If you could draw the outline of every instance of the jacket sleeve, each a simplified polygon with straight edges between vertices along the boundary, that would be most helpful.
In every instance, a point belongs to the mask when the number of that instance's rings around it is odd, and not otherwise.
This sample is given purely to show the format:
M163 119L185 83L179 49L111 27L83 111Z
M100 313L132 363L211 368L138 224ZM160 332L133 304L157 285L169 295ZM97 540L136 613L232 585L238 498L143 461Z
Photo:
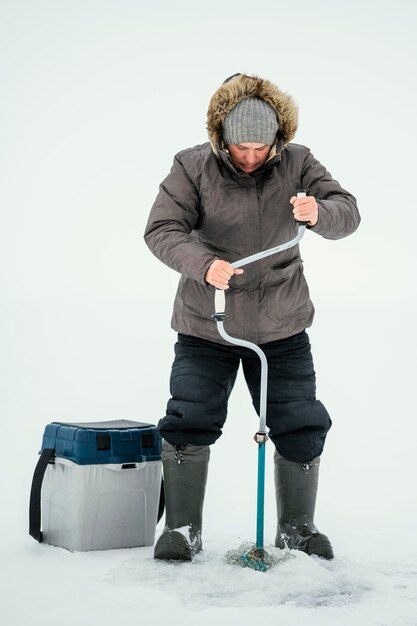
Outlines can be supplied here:
M151 209L144 235L145 242L154 255L168 266L186 276L205 284L204 276L211 263L218 257L206 246L200 242L192 231L197 226L199 219L200 200L198 191L181 161L181 153L175 156L173 165L169 174L160 186L159 192Z
M312 231L329 239L340 239L353 233L358 227L361 219L358 210L355 197L341 187L338 181L334 180L326 168L309 153L305 160L302 175L302 183L308 194L316 198L318 205L319 215L317 224L311 228Z

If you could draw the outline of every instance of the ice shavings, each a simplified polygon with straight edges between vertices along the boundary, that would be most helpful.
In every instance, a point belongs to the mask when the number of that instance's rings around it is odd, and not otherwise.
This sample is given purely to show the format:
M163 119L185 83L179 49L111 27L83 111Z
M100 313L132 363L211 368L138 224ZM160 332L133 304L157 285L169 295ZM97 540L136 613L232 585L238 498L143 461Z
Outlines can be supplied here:
M304 607L341 607L361 602L364 596L373 592L374 584L372 570L338 559L330 562L295 551L291 552L291 558L284 558L273 568L262 574L249 568L240 568L224 562L225 551L206 544L205 550L197 555L191 563L155 562L152 558L142 559L138 557L127 560L123 565L110 573L109 580L113 584L146 586L156 588L173 595L188 608L199 610L208 607L252 607L286 605Z

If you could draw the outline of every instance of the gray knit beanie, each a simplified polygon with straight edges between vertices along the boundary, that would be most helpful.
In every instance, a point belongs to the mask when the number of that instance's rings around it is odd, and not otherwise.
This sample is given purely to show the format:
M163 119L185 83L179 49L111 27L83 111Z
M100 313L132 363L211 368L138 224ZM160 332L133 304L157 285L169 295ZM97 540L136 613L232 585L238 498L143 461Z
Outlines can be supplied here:
M250 97L241 101L236 105L232 109L226 116L222 124L223 130L223 138L226 145L231 144L238 144L247 142L251 142L271 145L275 143L276 135L279 127L276 113L272 107L260 98Z

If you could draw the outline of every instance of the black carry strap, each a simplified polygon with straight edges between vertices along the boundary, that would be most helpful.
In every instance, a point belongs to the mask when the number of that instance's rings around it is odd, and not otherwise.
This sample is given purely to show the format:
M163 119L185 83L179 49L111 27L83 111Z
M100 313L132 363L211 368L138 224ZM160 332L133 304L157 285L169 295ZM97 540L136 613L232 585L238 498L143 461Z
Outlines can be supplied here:
M162 477L161 484L160 495L158 513L157 520L157 524L160 520L164 512L165 504L164 485L164 481Z
M53 462L55 455L55 449L49 448L45 448L41 454L35 469L31 489L29 511L29 534L40 543L42 542L41 521L41 490L43 479L48 463Z

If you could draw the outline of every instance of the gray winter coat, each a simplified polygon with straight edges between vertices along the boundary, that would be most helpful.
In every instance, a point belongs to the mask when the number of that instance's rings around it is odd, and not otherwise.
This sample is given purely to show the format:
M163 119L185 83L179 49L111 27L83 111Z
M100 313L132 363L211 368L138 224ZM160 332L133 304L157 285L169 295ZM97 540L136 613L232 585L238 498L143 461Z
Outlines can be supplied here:
M178 332L222 343L213 320L215 288L205 282L204 277L211 263L217 258L231 262L287 241L296 235L298 227L293 217L290 199L301 187L317 199L320 219L311 231L330 239L339 239L354 232L360 221L355 198L338 184L305 146L290 143L297 126L297 110L293 100L268 81L258 80L256 88L242 76L239 85L236 80L221 87L213 96L208 113L208 128L211 141L176 154L171 171L162 184L151 211L145 232L145 240L150 249L161 261L181 274L172 317L172 328ZM303 264L298 246L246 266L243 274L232 277L226 296L226 329L230 335L260 344L287 337L303 330L312 324L314 309L303 272ZM261 97L276 109L279 126L276 145L272 147L270 159L252 174L246 174L235 169L221 139L221 122L230 109L245 96Z

